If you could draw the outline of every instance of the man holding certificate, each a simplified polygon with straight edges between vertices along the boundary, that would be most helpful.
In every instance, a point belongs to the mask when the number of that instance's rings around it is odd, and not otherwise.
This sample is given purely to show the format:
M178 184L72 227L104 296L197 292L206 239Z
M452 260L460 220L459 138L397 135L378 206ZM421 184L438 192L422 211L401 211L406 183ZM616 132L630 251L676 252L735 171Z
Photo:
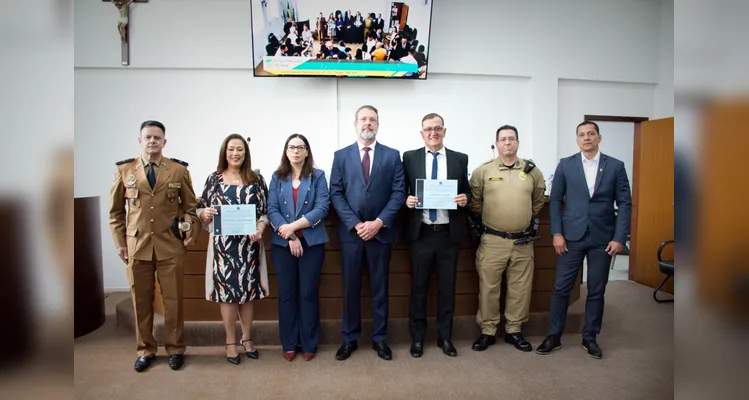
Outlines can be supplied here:
M465 235L465 208L470 198L470 188L467 176L468 155L444 148L443 141L447 132L442 116L431 112L423 118L421 133L425 147L403 153L403 163L408 197L405 203L409 210L405 224L406 236L411 245L411 292L409 318L412 339L411 356L420 358L423 354L423 344L426 333L426 303L430 273L433 265L436 269L438 291L437 344L447 356L458 356L451 339L454 305L455 282L458 260L458 248Z
M366 260L369 269L372 310L372 334L373 348L381 359L392 360L392 352L386 342L388 315L388 282L392 243L397 240L395 219L405 200L404 175L399 151L388 147L376 141L379 124L378 110L371 106L365 105L356 110L354 125L357 135L357 142L335 152L331 173L330 198L340 220L338 233L340 242L344 299L342 325L343 342L336 354L336 360L347 360L358 347L357 339L361 334L361 300L362 270Z
M528 320L534 265L532 242L537 238L534 220L544 205L545 182L541 171L529 160L518 159L517 155L519 140L517 128L506 124L496 131L496 145L499 157L480 166L472 173L470 182L472 193L469 210L480 214L483 230L475 261L479 277L479 309L476 317L482 333L473 344L473 350L482 351L494 344L500 313L499 299L502 276L507 273L507 290L505 308L505 342L512 344L519 350L529 352L533 348L521 335L522 324Z

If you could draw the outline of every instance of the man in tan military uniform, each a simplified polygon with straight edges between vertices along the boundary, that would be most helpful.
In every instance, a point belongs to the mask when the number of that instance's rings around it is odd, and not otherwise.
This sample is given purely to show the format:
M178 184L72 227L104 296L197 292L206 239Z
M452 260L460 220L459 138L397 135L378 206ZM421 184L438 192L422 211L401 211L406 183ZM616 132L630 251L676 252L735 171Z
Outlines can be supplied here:
M468 207L471 212L480 213L485 232L482 236L476 255L475 263L479 276L479 309L476 317L482 334L473 344L473 350L482 351L494 343L500 312L499 300L502 275L507 273L507 292L505 308L505 341L522 351L531 351L532 347L522 336L521 327L528 319L533 277L533 243L527 241L536 234L531 228L532 220L540 211L544 203L545 183L541 171L528 160L518 159L517 154L519 143L517 129L506 124L497 130L496 141L499 157L480 166L473 171L470 181L472 197ZM524 238L526 243L515 244Z
M157 121L146 121L141 126L139 141L144 153L137 157L117 162L110 194L110 226L114 242L120 257L126 264L137 325L136 332L138 357L134 369L140 373L148 368L157 351L157 344L153 334L154 272L158 278L164 305L164 331L166 352L170 355L169 364L172 369L180 369L184 362L183 313L182 305L183 289L183 259L187 248L197 236L199 224L196 209L197 202L187 164L179 160L163 157L162 149L166 143L164 125Z

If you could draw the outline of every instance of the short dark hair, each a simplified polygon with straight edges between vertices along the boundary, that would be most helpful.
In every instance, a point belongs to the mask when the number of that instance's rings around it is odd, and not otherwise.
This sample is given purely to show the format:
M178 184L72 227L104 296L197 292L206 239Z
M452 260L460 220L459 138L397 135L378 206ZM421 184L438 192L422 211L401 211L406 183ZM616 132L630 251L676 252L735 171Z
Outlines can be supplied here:
M495 141L498 141L500 131L503 130L512 130L515 132L516 140L520 141L519 140L519 134L517 128L511 125L503 125L497 129L495 137Z
M424 121L434 118L440 118L441 121L444 127L445 121L444 123L444 118L440 115L436 113L430 113L426 115L425 115L422 120L422 126Z
M594 128L596 132L596 133L600 135L600 131L598 126L595 122L591 121L584 121L577 125L576 129L576 133L577 135L577 131L581 126L588 125L592 125Z
M142 123L140 127L140 131L142 131L145 127L149 127L151 126L160 128L164 134L165 136L166 132L165 126L161 123L161 122L153 120L147 120Z

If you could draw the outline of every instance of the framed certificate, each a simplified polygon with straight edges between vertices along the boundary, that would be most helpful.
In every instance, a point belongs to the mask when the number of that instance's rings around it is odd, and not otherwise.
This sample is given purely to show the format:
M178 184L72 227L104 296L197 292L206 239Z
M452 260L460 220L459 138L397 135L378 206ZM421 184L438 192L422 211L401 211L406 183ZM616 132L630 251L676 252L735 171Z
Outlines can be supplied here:
M257 230L256 221L256 208L254 204L245 204L241 205L217 205L211 206L217 210L217 214L213 218L213 233L215 236L246 235L254 234Z
M453 199L457 194L457 180L421 179L416 179L416 192L415 196L419 199L415 208L420 209L457 209L457 204Z

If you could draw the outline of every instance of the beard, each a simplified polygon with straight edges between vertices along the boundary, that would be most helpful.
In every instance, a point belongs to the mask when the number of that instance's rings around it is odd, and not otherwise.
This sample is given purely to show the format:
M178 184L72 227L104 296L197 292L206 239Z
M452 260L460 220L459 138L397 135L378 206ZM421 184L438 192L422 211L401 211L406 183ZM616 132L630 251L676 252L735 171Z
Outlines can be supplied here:
M364 131L362 128L358 129L358 134L361 139L364 140L368 141L373 139L376 137L378 130L376 129L371 130L373 131Z

